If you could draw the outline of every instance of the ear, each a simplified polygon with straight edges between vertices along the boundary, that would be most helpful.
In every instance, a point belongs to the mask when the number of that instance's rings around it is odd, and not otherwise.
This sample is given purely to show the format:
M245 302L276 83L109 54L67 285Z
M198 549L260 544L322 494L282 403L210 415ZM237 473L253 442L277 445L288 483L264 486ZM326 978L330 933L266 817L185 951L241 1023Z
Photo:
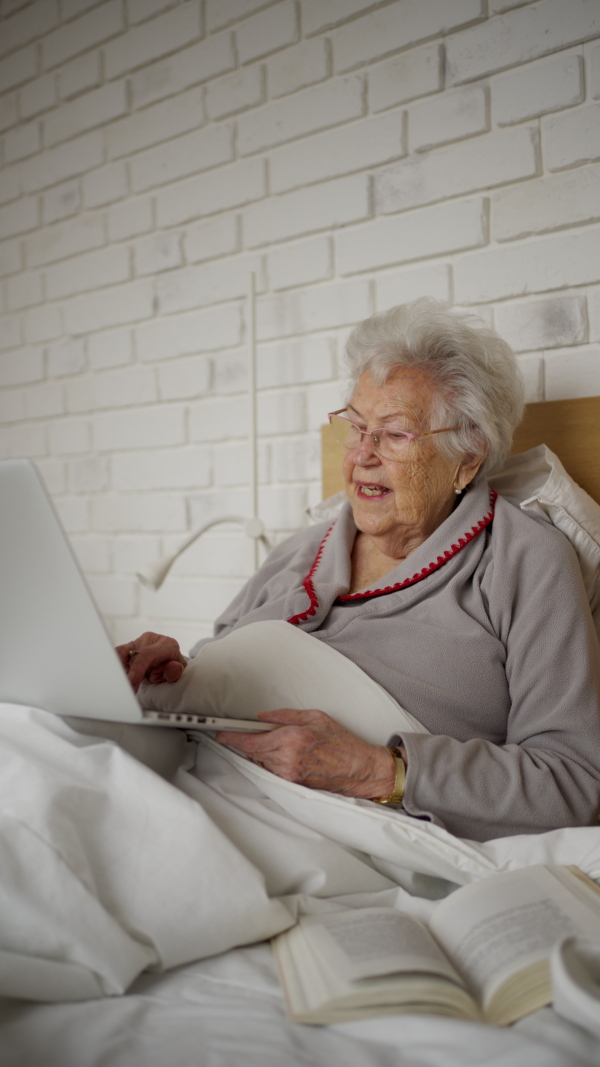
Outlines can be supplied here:
M472 457L466 457L462 462L458 470L456 477L456 483L462 491L473 481L485 459L485 454Z

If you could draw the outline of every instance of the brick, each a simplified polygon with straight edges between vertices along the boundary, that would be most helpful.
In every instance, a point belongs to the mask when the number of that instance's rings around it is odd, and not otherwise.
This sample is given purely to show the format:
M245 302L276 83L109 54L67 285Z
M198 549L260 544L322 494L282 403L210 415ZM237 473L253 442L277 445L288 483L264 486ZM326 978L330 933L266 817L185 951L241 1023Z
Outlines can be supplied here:
M79 213L81 205L81 197L80 184L78 180L74 180L57 185L42 196L42 212L44 224L47 225Z
M131 537L122 537L110 538L108 542L111 548L111 553L115 570L120 573L133 573L156 560L161 554L161 541L158 537L138 536ZM180 538L174 538L179 545Z
M67 332L76 334L89 332L106 327L119 325L150 317L153 310L152 292L150 283L144 280L107 288L98 292L79 297L65 304L65 320Z
M3 93L34 78L37 73L37 47L31 45L3 59L0 63L0 93Z
M330 278L333 270L331 242L329 238L319 237L274 251L267 257L267 268L272 290L280 290Z
M183 575L212 577L218 574L221 578L250 576L253 572L253 541L242 532L241 527L224 524L206 533L177 561L173 575ZM176 550L180 543L174 538L164 539L164 546L166 554Z
M565 358L565 354L545 356L545 399L564 399L572 397L595 396L600 394L600 349L593 349L583 352L569 352Z
M406 154L403 112L396 112L378 117L370 117L312 137L279 149L272 153L270 160L271 192L280 192L302 185L334 177L398 159Z
M51 147L63 141L68 140L89 129L107 124L112 120L118 118L127 112L128 106L125 81L108 83L100 88L87 93L51 112L44 121L46 147Z
M17 106L17 92L5 93L0 99L0 131L12 127L18 120L19 112ZM25 118L30 117L28 112L21 110L21 115Z
M583 297L571 295L514 304L504 304L496 309L495 316L498 331L517 352L551 348L584 343L587 339L586 303Z
M369 284L365 281L339 282L298 292L285 293L260 299L257 306L257 336L259 340L267 340L306 331L328 329L354 324L369 315L371 311Z
M90 450L90 431L88 421L81 419L62 419L58 422L51 422L48 428L50 451L56 455L84 453Z
M238 26L236 32L237 49L240 63L244 64L272 53L298 40L299 33L297 17L297 5L291 0L284 1L271 7L266 11L248 19Z
M346 78L336 79L302 91L290 97L276 101L246 115L242 115L238 121L238 147L241 155L247 155L319 130L334 126L364 114L363 81L361 77L353 76Z
M111 532L124 531L141 531L186 530L185 504L181 496L154 493L150 495L104 496L92 500L92 525L95 530Z
M259 345L257 355L257 383L259 388L265 388L301 384L313 381L327 380L335 376L335 343L332 337L311 336L302 338Z
M0 239L33 230L39 225L39 206L37 197L24 197L0 209Z
M369 14L338 29L333 38L334 62L336 72L342 72L385 56L411 44L446 32L481 18L485 13L481 0L453 0L453 4L441 4L436 0L400 0L378 11Z
M69 487L72 492L98 492L107 489L109 484L108 469L108 461L106 457L87 457L71 460L68 465L68 471ZM111 569L106 566L106 570Z
M11 310L15 310L41 303L43 299L42 281L40 273L23 273L7 281L6 288L7 307Z
M271 98L278 98L321 81L328 77L330 72L330 62L328 42L323 39L303 42L285 50L269 59L267 67L269 94Z
M153 403L157 400L157 392L155 376L153 369L138 365L134 365L123 369L103 372L95 377L93 387L93 394L94 404L97 409L109 409Z
M269 6L272 0L230 0L225 4L220 0L207 0L206 7L206 14L207 28L210 33L247 17L262 8Z
M23 177L24 187L27 192L37 191L83 173L103 163L103 149L102 130L83 135L64 144L45 151L23 164Z
M99 52L85 54L62 66L58 74L58 81L60 94L63 99L68 99L90 89L96 88L101 84L102 78L101 56Z
M211 362L206 356L195 356L176 361L172 360L165 365L157 365L159 394L161 400L190 399L205 395L209 392L211 383Z
M20 193L21 186L20 179L20 169L17 165L10 167L4 167L0 172L0 202L4 203L11 200L17 199Z
M175 5L176 0L127 0L127 11L129 24L133 25L139 22L145 21L149 18Z
M30 156L39 151L41 146L40 128L37 120L21 125L6 133L4 140L4 157L7 164Z
M54 502L59 514L62 524L68 533L83 533L89 531L89 506L87 501L81 497L60 497Z
M180 267L183 261L181 246L181 235L177 232L165 232L150 235L138 241L134 249L134 269L136 275L156 274L164 270Z
M155 361L231 347L241 344L241 321L239 309L228 305L160 319L136 329L136 345L139 358L144 361Z
M259 65L236 71L221 78L213 80L208 84L206 92L206 101L207 113L211 119L219 119L262 103L264 98L264 75L262 67Z
M80 373L86 370L85 346L84 341L79 339L70 339L49 347L47 355L48 374L52 377L56 377Z
M92 536L71 538L71 544L80 565L86 574L107 573L111 571L110 544L110 539ZM81 462L85 465L85 461L72 461L78 467Z
M250 478L250 459L248 446L246 442L241 443L237 442L219 445L214 448L214 475L216 484L220 489L232 486L247 486ZM261 483L268 481L267 468L268 460L267 445L260 441L258 451L258 478Z
M111 460L112 484L115 489L125 491L139 491L169 489L193 489L210 484L211 478L210 452L207 448L187 447L175 450L171 449L163 450L153 449L143 453L126 453L114 455Z
M20 349L13 351L4 351L0 356L0 388L17 385L25 384L41 380L44 376L43 361L43 352L38 349Z
M271 198L246 209L244 220L244 228L246 243L250 248L271 243L364 219L371 214L368 175L360 174Z
M232 438L246 437L248 432L248 402L246 397L229 397L225 398L213 398L201 400L190 406L189 417L190 435L191 441L198 442L225 441Z
M588 60L588 65L590 69L590 95L595 99L600 98L600 43L589 49Z
M321 445L319 436L313 436L308 439L304 436L298 439L280 440L271 446L271 462L273 479L277 482L283 482L306 481L310 479L321 479Z
M198 634L197 621L200 614L208 620L214 620L228 605L241 587L241 582L217 580L197 580L187 577L182 580L171 579L157 592L140 589L141 608L151 619L156 620L156 625L159 630L167 629L167 623L160 620L187 619L194 621L194 634ZM213 494L214 499L211 503L211 511L203 513L201 504L195 513L198 524L212 516L222 514L228 494ZM226 513L236 509L228 506ZM172 628L169 622L169 633Z
M338 409L346 402L347 394L347 382L343 381L330 382L332 383L313 385L307 391L308 431L319 431L322 424L327 421L327 413Z
M303 31L308 36L331 28L344 21L377 5L377 0L303 0Z
M455 84L511 67L595 36L600 32L600 10L595 0L570 0L567 7L562 0L539 0L451 36L446 43L448 85Z
M62 493L66 492L66 475L65 466L63 462L53 459L42 458L37 460L37 464L44 482L48 490L53 496Z
M490 0L490 13L502 13L507 10L523 5L523 4L531 2L531 0Z
M107 78L112 78L179 49L201 35L200 18L200 7L194 0L185 3L148 22L130 29L105 47L105 66Z
M589 291L587 301L588 305L589 327L589 335L590 341L600 341L600 288L594 288Z
M65 396L66 410L70 413L87 414L93 411L95 407L95 401L94 380L89 376L80 376L82 375L68 379L65 383Z
M266 186L264 161L260 159L245 161L221 168L216 172L202 175L158 193L156 197L158 226L172 226L200 216L209 215L259 199L266 195Z
M24 330L26 340L31 344L54 339L61 336L63 332L60 311L56 306L48 305L27 311L24 316Z
M64 409L63 394L62 386L58 383L50 382L44 382L39 384L27 387L24 391L25 412L27 418L38 418L63 414Z
M1 436L5 441L4 458L10 458L38 457L46 454L46 429L43 423L33 422L22 425L8 426Z
M113 453L122 450L157 447L183 444L185 440L185 424L184 409L178 406L163 405L147 408L129 410L93 416L92 421L93 446L96 451Z
M39 266L98 247L104 243L104 229L103 220L98 216L83 216L83 217L45 228L26 240L25 245L28 266Z
M597 226L571 234L551 235L475 253L461 259L455 265L455 299L462 303L485 303L492 300L598 282L598 245L600 230Z
M83 188L83 199L86 207L93 207L102 206L124 198L128 192L128 182L126 166L124 162L119 162L106 165L85 175L82 182Z
M438 205L389 219L376 219L363 226L344 231L337 236L336 262L342 275L449 253L483 245L487 240L487 205L484 197L469 200Z
M48 69L63 63L74 56L124 31L124 23L122 5L118 0L109 0L90 12L46 35L42 43L43 69Z
M229 215L207 220L187 227L184 236L184 249L186 261L191 263L209 259L213 259L219 256L238 251L240 246L239 224L237 216Z
M540 356L519 356L518 361L519 366L522 375L525 389L525 402L530 403L544 401L544 359Z
M423 204L533 176L537 170L536 147L536 131L532 128L524 127L518 129L498 132L474 138L468 141L419 156L411 157L391 166L376 176L376 209L383 213L393 212Z
M451 296L449 267L445 265L415 267L382 275L378 275L376 279L376 311L382 311L394 306L408 302L423 296L429 296L435 299L450 302Z
M437 91L443 88L443 52L441 46L436 43L409 50L373 66L368 72L368 87L370 108L374 113L388 108Z
M58 8L56 0L39 0L25 11L3 19L2 32L0 43L0 54L4 54L29 43L34 38L43 36L56 26L58 22Z
M30 118L54 106L57 100L55 81L55 76L47 74L35 79L21 89L19 95L19 112L23 119Z
M101 370L117 366L121 366L132 362L133 356L132 336L129 330L117 330L104 333L95 333L88 338L88 353L90 365L93 370Z
M489 128L486 92L481 87L466 87L466 88L444 93L412 106L409 111L409 142L411 151L422 150L484 132Z
M46 292L49 299L55 299L115 284L120 281L127 281L130 276L130 258L129 249L124 246L116 246L85 253L49 267L46 272Z
M107 130L107 151L110 159L128 156L137 151L171 139L179 134L195 129L204 123L202 89L196 88L190 90L174 99L168 99L129 116L111 125Z
M233 128L228 126L211 126L206 129L182 136L134 157L129 164L133 192L140 192L160 184L164 184L231 161L234 157Z
M600 219L600 163L574 169L498 191L493 200L492 216L494 237L501 241L549 231Z
M556 170L600 158L600 104L593 104L542 120L542 140L544 160L549 170Z
M21 343L21 321L19 316L15 315L7 315L5 314L2 319L2 329L0 332L0 349L4 349L16 347Z
M97 6L98 0L61 0L61 12L63 21L68 21L81 15L92 7Z
M136 109L147 105L165 97L177 94L194 85L211 80L235 66L235 54L233 46L233 37L229 32L212 36L207 40L178 51L176 55L146 66L131 77L133 105Z
M115 241L129 238L152 230L154 226L153 206L150 198L141 198L137 199L129 198L124 203L116 205L109 210L108 217L108 234L110 241Z
M245 297L248 290L248 277L251 270L257 274L257 287L259 291L265 287L262 278L261 263L259 257L243 257L232 259L228 258L215 262L187 268L181 271L170 273L156 280L155 287L159 313L164 314L191 309L232 299Z
M495 78L492 83L492 113L494 122L499 125L508 125L579 103L583 100L583 68L581 56L567 55L534 63Z
M5 392L0 392L0 423L5 423L18 422L24 420L25 416L24 401L23 390L13 389ZM0 348L2 344L2 339L0 335Z

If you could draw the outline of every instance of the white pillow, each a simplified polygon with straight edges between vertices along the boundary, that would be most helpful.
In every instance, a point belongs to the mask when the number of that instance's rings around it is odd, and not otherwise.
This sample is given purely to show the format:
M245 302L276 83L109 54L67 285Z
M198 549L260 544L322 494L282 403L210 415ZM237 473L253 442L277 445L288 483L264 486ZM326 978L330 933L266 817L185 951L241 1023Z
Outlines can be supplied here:
M565 534L573 546L578 558L597 633L600 641L600 506L568 475L557 456L543 444L524 453L509 457L501 471L490 478L490 485L506 498L526 512L530 512L553 524ZM336 519L347 495L341 491L307 511L313 522Z

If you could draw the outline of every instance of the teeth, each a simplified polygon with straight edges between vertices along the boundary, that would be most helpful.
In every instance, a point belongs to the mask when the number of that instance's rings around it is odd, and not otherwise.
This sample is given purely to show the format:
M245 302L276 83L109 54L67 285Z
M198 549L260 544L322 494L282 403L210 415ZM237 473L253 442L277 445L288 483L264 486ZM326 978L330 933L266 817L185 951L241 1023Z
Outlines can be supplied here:
M372 487L363 485L361 488L362 492L368 496L381 496L388 492L388 490L384 488L380 487Z

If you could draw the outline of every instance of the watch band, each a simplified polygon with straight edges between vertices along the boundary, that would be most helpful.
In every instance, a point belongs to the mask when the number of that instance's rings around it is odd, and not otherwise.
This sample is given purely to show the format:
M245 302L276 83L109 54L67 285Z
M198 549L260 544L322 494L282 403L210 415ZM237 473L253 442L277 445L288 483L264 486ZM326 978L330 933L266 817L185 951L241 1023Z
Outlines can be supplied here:
M393 805L402 803L405 790L406 772L406 768L399 747L386 746L394 758L396 770L396 774L393 792L387 796L372 798L375 803L386 805Z

